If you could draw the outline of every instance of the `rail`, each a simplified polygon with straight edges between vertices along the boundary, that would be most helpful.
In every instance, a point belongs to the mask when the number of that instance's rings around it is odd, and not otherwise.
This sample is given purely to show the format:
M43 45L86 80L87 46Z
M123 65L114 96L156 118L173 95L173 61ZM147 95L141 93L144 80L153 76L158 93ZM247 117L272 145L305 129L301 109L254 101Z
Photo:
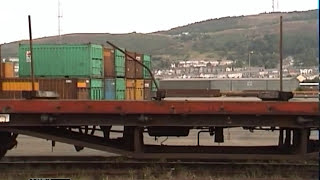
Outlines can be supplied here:
M43 176L58 176L88 175L90 176L98 174L106 176L127 176L130 172L135 174L137 176L145 176L146 171L154 176L159 176L164 173L171 172L175 175L182 173L188 173L201 174L201 172L209 172L211 173L206 175L225 176L246 175L252 176L252 173L258 173L254 176L261 177L272 177L275 175L278 177L291 177L293 176L303 178L316 178L318 175L318 164L316 161L308 162L286 162L264 161L246 162L248 161L217 161L213 162L203 161L169 161L165 162L157 161L140 161L132 159L122 159L122 157L100 157L99 161L96 157L91 157L87 156L83 157L57 157L53 156L49 157L23 156L21 157L7 157L0 161L0 167L5 168L5 173L9 176L13 176L17 174L35 174Z

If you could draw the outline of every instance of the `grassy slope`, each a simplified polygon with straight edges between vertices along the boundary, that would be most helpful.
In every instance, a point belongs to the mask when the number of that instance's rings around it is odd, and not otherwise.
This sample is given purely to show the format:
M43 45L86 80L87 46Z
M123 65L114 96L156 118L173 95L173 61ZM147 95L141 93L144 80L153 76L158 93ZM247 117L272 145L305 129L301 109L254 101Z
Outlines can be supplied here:
M106 45L105 41L109 40L117 45L128 49L134 51L151 54L155 57L161 57L156 60L175 60L182 59L186 57L203 58L222 58L231 57L245 61L245 55L244 54L247 50L248 46L258 46L249 42L263 38L267 35L274 35L273 39L265 46L275 46L269 51L276 51L279 28L279 16L282 15L284 20L284 28L285 40L288 39L289 43L284 42L286 47L292 48L296 42L291 42L290 39L294 38L293 41L300 41L295 39L315 39L317 30L316 10L302 12L279 13L252 15L253 16L229 17L203 21L172 29L168 31L163 31L146 34L120 34L116 35L110 34L68 34L62 36L62 43L88 43L88 42ZM11 56L17 56L18 43L28 43L25 41L8 43L2 46L2 56L6 57ZM34 43L57 43L59 39L57 36L36 39ZM189 36L177 36L183 32L189 32ZM311 47L314 48L314 42L311 42ZM260 48L256 51L262 51ZM286 55L294 55L294 51L293 54Z

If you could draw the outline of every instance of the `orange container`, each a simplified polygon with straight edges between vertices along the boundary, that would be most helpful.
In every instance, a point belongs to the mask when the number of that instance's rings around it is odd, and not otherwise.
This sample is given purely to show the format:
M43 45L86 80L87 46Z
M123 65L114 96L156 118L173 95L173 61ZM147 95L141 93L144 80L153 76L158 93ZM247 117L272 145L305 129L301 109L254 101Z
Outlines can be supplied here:
M16 80L12 81L8 80L9 81L3 80L1 84L1 90L4 91L31 91L32 89L32 82L30 81ZM37 82L35 82L35 90L39 90L39 83Z
M135 100L135 80L127 79L126 82L126 100Z
M7 63L2 63L1 67L1 69L2 67L1 72L2 70L1 75L3 78L13 78L15 76L14 69L14 63L6 62Z
M144 80L142 79L139 79L135 80L135 100L144 100Z

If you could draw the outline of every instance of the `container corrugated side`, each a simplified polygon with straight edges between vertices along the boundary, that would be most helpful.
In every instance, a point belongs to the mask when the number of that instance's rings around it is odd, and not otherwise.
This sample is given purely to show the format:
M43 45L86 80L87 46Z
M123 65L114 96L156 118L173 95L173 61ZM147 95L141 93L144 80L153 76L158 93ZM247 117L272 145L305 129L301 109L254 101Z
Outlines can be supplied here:
M40 88L40 90L45 91L53 91L59 94L59 98L62 99L78 99L78 93L81 88L87 89L90 87L89 80L89 79L68 78L67 78L37 78L39 82Z
M0 99L22 99L22 91L0 91Z
M59 99L89 99L89 92L90 88L89 79L69 78L36 78L35 81L35 90L47 91L51 91L55 92L59 94ZM1 86L4 82L11 83L10 88L11 93L6 93L2 96L4 97L10 97L14 98L21 97L21 95L15 91L31 91L32 87L31 78L11 78L9 79L1 79ZM7 92L9 87L6 87L7 85L4 86L5 91L1 91L0 94ZM29 83L26 85L21 86L21 83ZM3 89L3 86L0 87Z
M103 51L104 57L104 77L114 78L115 76L115 62L114 49L112 49L104 48L104 53Z
M68 45L46 44L33 44L33 51L34 71L35 77L94 77L99 78L103 77L103 53L102 46L98 45L90 44ZM29 45L19 45L19 77L30 77L30 58L29 54L30 50Z
M0 78L4 78L4 69L3 69L4 67L3 67L3 64L0 59ZM1 51L1 50L0 50ZM1 53L1 52L0 53Z
M157 91L157 89L155 83L157 83L158 87L159 85L159 83L160 81L156 79L156 81L157 82L152 81L152 91ZM161 88L162 88L162 87L161 86Z
M138 79L142 79L143 77L143 68L144 70L143 66L136 62L135 63L135 78ZM135 53L135 56L136 60L137 60L141 63L143 63L143 54Z
M32 89L32 80L29 78L2 78L4 79L0 79L0 90L3 91L31 91ZM37 81L35 81L35 90L39 90L39 82Z
M90 82L90 99L93 100L102 100L104 97L104 83L103 79L91 79Z
M90 96L90 89L88 88L78 88L77 91L77 99L82 100L86 100L90 99L89 94Z
M130 78L132 79L136 78L135 67L136 67L136 63L133 59L126 55L125 57L126 57L125 61L126 73L125 71L126 78ZM127 54L133 57L135 57L135 53L134 52L126 51Z
M115 58L115 73L116 77L125 77L125 55L121 52L119 50L115 50L115 54L114 52Z
M144 80L142 79L136 79L135 82L135 100L144 100Z
M126 100L135 100L135 80L133 79L126 79Z
M144 100L151 100L151 90L152 88L151 89L152 85L151 82L153 81L149 80L144 80Z
M104 99L111 100L115 100L116 98L116 80L112 78L113 79L105 79L105 90Z
M144 53L143 58L143 64L149 68L151 71L151 56L149 55L145 55ZM146 70L148 69L143 68L143 78L148 79L146 78L151 78L151 77L148 71Z
M14 63L8 62L2 64L3 72L3 77L6 78L11 78L15 77L14 67Z
M116 100L125 100L126 98L125 99L126 95L126 82L124 78L117 78L115 79L116 83L115 81L116 87Z

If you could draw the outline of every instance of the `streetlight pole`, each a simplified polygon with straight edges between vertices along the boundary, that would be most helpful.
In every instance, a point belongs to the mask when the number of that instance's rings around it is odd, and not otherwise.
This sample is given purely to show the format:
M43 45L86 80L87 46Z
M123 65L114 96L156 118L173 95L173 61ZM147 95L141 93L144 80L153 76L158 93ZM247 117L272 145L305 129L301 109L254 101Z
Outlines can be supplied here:
M249 78L251 78L251 54L253 54L253 51L250 51L248 56L249 64L248 62L249 68Z
M282 68L283 64L283 40L282 35L283 31L282 26L282 16L280 16L280 40L279 45L280 63L279 62L280 68L280 72L279 77L280 75L279 79L280 77L280 91L284 90L283 89L283 72Z

